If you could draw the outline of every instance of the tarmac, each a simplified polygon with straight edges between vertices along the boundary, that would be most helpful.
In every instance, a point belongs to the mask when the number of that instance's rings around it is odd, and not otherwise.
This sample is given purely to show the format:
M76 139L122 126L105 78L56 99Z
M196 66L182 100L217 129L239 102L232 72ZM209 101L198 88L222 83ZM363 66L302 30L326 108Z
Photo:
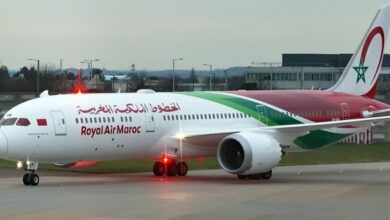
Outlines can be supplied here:
M86 219L90 220L111 219L184 219L188 220L197 219L219 219L223 220L240 219L339 219L347 220L354 219L378 219L383 220L390 219L390 163L364 163L354 164L276 167L271 180L242 180L221 170L190 171L187 177L155 177L150 173L128 174L85 174L66 172L58 172L40 171L40 185L35 187L31 186L27 187L22 184L22 178L23 172L11 169L0 169L0 219Z

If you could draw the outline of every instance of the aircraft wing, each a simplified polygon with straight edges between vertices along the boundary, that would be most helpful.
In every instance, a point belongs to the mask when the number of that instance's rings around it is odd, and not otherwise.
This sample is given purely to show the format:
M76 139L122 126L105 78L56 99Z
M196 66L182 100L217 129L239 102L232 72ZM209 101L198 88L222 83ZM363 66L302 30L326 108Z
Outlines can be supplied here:
M295 133L299 133L311 131L316 130L327 129L337 127L344 127L348 126L359 127L370 127L375 125L375 123L386 121L390 121L390 116L381 116L379 117L375 117L358 119L354 119L334 121L311 123L299 124L288 125L274 126L256 128L256 131L267 131L271 130L285 132Z
M367 117L373 117L386 116L390 116L390 109L381 109L383 110L369 111L363 112L363 116L364 115Z
M324 129L328 129L338 127L373 127L376 123L386 121L390 121L390 116L380 116L378 117L365 118L357 119L353 119L334 121L320 122L306 123L302 124L282 125L264 127L250 128L236 128L212 129L203 128L201 129L197 129L183 130L183 133L176 136L177 139L184 138L190 138L213 136L223 136L231 134L245 131L254 132L265 132L289 134L290 138L296 137L304 134L311 131Z

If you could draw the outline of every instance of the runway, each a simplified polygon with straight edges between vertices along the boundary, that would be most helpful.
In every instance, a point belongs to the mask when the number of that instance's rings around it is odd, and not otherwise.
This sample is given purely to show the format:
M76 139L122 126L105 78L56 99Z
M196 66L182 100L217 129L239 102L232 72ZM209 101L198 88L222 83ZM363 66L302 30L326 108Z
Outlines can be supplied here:
M225 220L234 219L377 219L385 220L390 218L390 163L369 163L359 164L301 166L281 167L275 168L272 180L241 180L220 170L191 171L187 177L165 178L154 177L151 173L131 174L111 174L107 175L64 173L43 171L39 172L41 179L40 185L36 187L26 187L20 182L23 172L10 169L0 169L0 219L125 219L221 219Z

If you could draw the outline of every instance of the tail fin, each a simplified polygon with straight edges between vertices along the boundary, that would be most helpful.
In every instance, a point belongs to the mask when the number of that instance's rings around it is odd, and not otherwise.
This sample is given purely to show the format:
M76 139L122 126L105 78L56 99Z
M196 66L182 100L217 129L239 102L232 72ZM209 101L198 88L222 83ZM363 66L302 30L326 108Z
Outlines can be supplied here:
M358 48L352 57L337 83L328 90L342 92L374 98L378 81L378 77L382 64L385 44L388 34L390 23L390 5L385 5L380 8Z

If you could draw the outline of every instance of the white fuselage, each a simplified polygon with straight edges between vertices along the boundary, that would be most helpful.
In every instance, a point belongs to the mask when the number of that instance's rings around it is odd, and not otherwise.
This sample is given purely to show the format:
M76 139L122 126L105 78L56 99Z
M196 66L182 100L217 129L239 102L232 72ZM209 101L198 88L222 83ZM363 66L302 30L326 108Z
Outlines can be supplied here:
M202 139L189 143L184 141L181 147L178 137L189 129L193 132L201 129L218 130L235 126L238 130L261 126L259 121L241 112L223 105L198 98L180 94L164 93L157 93L135 94L129 93L125 94L89 94L48 96L34 99L19 105L9 111L4 118L27 118L30 123L27 127L15 125L9 126L2 125L1 131L7 141L7 147L3 151L3 158L18 161L32 160L38 162L69 162L87 160L110 160L134 158L158 158L164 153L172 155L188 157L216 155L216 145L225 135ZM47 124L39 125L38 120L46 120Z

